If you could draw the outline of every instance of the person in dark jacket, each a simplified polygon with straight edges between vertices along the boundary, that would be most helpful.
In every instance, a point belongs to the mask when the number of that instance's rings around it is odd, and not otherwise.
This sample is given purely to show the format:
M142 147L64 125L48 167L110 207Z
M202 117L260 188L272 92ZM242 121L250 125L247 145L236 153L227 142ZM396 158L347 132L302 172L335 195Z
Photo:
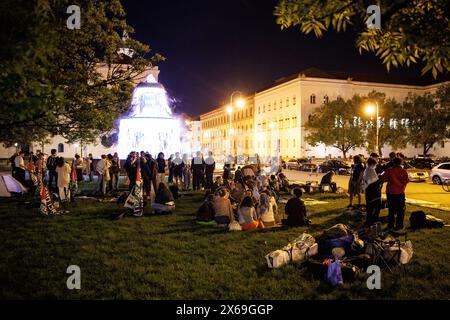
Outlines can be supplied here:
M181 158L179 152L175 152L175 157L173 160L173 174L175 182L175 184L179 189L183 189L183 173L185 165L185 164Z
M140 163L141 175L143 183L143 189L145 192L145 196L148 200L150 197L151 192L152 176L152 172L151 174L149 163L145 155L140 158Z
M282 224L288 226L302 226L309 225L310 221L307 217L306 211L306 207L304 203L301 199L303 193L300 188L295 188L293 191L294 196L290 199L288 201L285 207L285 213L288 217L282 220Z
M212 155L212 152L209 152L209 156L208 157L205 161L205 175L206 177L205 188L210 190L213 184L213 177L215 169L215 161Z
M49 191L56 190L57 190L57 183L58 179L56 171L56 162L58 157L57 154L57 150L52 148L50 157L48 157L47 161L46 166L48 170L49 177L48 184ZM55 180L55 188L53 188L53 180Z
M167 162L168 170L169 170L168 179L168 183L173 183L174 170L173 155L172 153L169 158Z
M332 192L334 193L337 191L337 187L336 183L332 181L334 175L334 171L332 170L328 172L322 177L320 184L320 186L329 186Z
M193 157L192 162L192 167L191 167L193 178L193 190L200 190L201 185L203 180L204 168L204 161L201 152L198 151L195 157Z
M130 192L136 183L137 163L137 157L136 152L130 152L130 153L124 165L124 168L127 174L129 181L129 190Z
M152 205L152 209L154 209L156 214L165 213L172 213L172 212L175 208L174 198L171 192L167 186L164 182L160 182L158 186L158 189L156 193L155 201Z
M215 216L214 205L213 200L214 202L214 196L213 194L209 194L203 203L199 208L197 211L196 218L197 222L209 222L214 221Z
M158 187L160 182L165 182L165 175L166 163L164 157L164 153L160 152L157 157L156 161L157 165L157 183Z

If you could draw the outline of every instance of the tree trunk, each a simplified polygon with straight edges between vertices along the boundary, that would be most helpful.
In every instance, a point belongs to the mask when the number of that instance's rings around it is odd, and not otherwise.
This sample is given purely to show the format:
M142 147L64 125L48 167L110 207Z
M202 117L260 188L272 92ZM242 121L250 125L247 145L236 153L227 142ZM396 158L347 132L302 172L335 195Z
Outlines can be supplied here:
M348 159L346 157L346 151L345 150L341 150L343 153L344 160Z
M378 147L378 151L377 149L379 157L382 158L382 148L380 144Z
M431 144L424 143L424 156L427 155L428 151L430 150L434 143L429 143Z

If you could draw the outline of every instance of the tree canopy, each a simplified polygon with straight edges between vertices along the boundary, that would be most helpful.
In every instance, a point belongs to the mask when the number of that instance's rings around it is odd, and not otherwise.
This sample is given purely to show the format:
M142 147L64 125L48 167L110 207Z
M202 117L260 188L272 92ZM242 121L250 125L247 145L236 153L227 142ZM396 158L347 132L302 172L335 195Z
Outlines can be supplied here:
M316 145L320 143L332 146L342 151L344 158L349 150L354 148L363 146L365 141L363 128L357 116L360 112L360 107L362 104L362 100L359 96L355 95L351 100L345 100L339 97L336 100L330 101L318 107L310 116L304 127L308 133L305 140L312 145Z
M350 25L354 27L358 33L356 44L360 53L364 51L371 52L381 59L388 71L392 66L396 67L423 62L422 74L431 72L435 78L440 74L448 73L450 69L449 59L450 45L450 2L439 0L393 0L378 1L381 13L381 29L367 28L366 23L368 16L367 9L373 2L362 0L346 0L342 1L328 0L279 0L274 12L278 24L283 28L299 26L301 33L308 34L312 32L319 38L326 31L331 28L337 31L346 31Z
M133 33L133 29L126 22L125 13L119 0L104 1L86 0L77 2L81 10L81 29L68 29L66 22L70 15L66 13L68 7L74 3L67 0L5 0L0 3L0 40L2 44L0 51L0 140L9 146L15 142L26 143L39 140L48 135L60 135L71 141L92 141L101 134L114 128L115 119L129 107L129 101L132 88L132 79L161 58L159 54L149 55L150 47L123 35ZM120 48L129 48L133 54L125 55L120 52ZM108 74L101 74L98 67L102 63L106 68Z

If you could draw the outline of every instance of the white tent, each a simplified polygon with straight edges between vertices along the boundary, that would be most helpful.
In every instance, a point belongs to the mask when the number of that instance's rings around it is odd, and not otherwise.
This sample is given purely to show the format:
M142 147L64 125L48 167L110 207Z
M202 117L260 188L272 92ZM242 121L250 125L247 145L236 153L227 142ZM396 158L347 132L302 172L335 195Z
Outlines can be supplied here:
M0 197L10 197L15 193L19 193L21 194L27 192L27 190L19 181L14 178L9 174L3 174L5 175L0 175Z

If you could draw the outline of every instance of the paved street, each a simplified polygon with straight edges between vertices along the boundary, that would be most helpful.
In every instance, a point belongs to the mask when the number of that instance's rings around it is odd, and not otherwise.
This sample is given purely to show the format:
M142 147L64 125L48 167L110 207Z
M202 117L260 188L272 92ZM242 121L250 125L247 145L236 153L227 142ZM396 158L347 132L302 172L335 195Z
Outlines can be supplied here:
M423 183L410 182L407 187L406 192L406 196L410 203L413 202L427 206L444 209L450 212L450 193L444 191L440 185L434 185L430 182L421 182ZM287 177L291 180L303 182L310 181L319 181L324 174L318 173L320 174L315 173L311 174L307 172L288 170L284 170ZM338 185L346 190L348 189L348 182L349 176L335 175L334 180Z

